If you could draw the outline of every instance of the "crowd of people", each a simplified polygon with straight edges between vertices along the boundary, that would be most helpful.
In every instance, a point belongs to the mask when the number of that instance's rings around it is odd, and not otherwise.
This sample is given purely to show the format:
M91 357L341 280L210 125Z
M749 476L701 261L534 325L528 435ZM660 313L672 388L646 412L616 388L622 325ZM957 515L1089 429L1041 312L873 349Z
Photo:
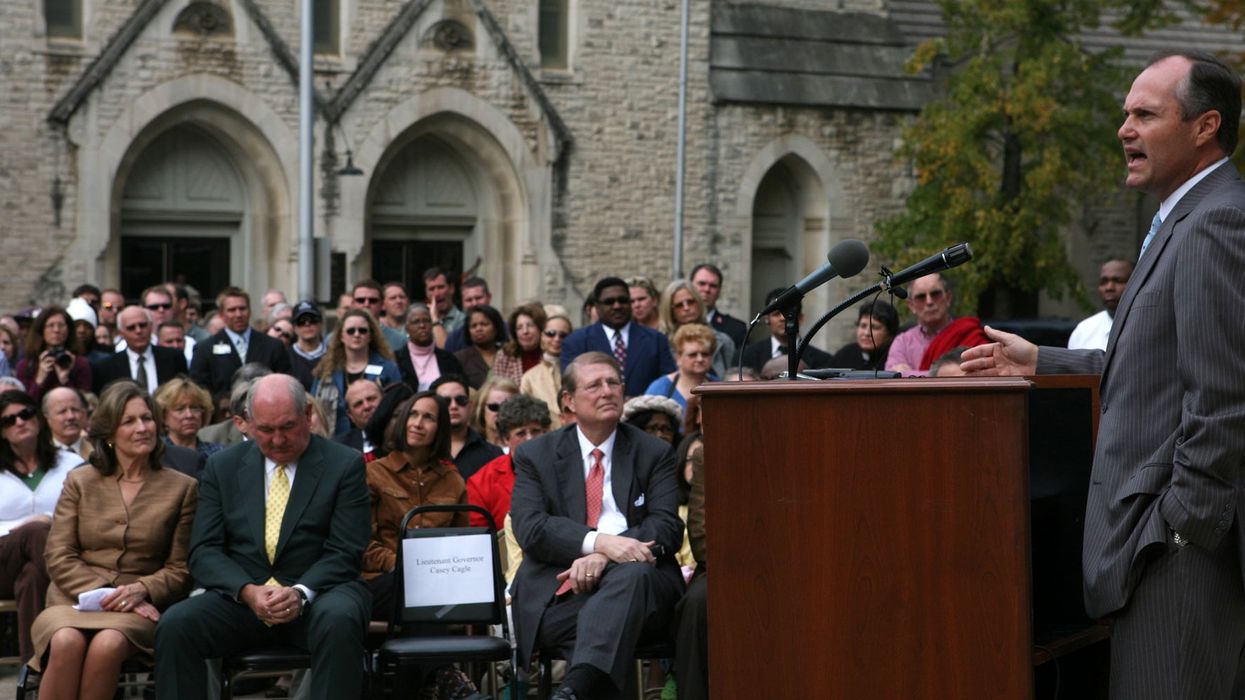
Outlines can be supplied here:
M661 287L644 276L600 278L577 320L563 307L528 300L502 314L485 280L428 269L417 291L400 282L358 281L333 311L268 290L254 307L247 291L228 286L206 307L196 290L174 282L148 288L129 303L117 290L81 285L66 303L0 316L0 548L6 555L0 596L16 598L21 657L46 675L41 690L48 698L111 694L122 662L134 657L154 663L159 697L199 697L204 690L202 658L223 656L253 642L280 641L307 648L335 681L312 692L329 698L363 680L340 661L362 647L367 620L387 620L394 605L396 549L402 515L419 504L472 503L486 508L502 535L522 657L557 649L571 665L556 698L615 697L634 681L624 670L639 639L677 627L681 659L665 667L681 698L706 698L702 432L697 387L707 382L772 378L788 367L787 319L781 311L764 317L762 338L747 344L746 324L717 308L723 272L706 263ZM914 282L908 304L917 324L901 334L897 309L881 299L859 305L854 341L831 354L810 345L801 367L953 374L964 346L983 341L977 319L952 319L949 281L934 275ZM420 517L417 528L467 525L465 514ZM193 586L217 594L186 599Z

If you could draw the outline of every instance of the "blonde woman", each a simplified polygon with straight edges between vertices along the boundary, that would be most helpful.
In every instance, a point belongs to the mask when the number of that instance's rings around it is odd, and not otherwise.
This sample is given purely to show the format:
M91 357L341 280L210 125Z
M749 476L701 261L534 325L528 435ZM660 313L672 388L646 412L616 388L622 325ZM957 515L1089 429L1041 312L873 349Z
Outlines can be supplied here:
M706 310L702 297L692 284L686 279L678 279L671 282L663 292L659 311L661 320L661 331L670 338L679 327L691 323L707 325ZM717 340L711 363L714 374L718 377L725 376L727 370L735 361L736 347L734 341L725 333L713 330Z

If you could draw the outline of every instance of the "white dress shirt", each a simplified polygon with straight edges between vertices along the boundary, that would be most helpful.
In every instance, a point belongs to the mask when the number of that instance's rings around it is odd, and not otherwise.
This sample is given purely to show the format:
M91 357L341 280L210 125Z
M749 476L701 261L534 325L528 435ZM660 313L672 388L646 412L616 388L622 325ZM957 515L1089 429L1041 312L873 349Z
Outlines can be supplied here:
M576 432L582 459L585 484L591 470L593 461L590 453L595 449L602 451L603 481L603 489L602 508L596 529L586 534L581 547L581 554L585 555L593 553L597 535L601 533L616 535L627 529L626 517L620 510L614 498L612 488L612 456L618 430L613 431L600 445L594 445L577 426Z
M141 353L144 360L144 369L147 376L147 385L149 392L153 393L158 386L158 381L155 364L154 354L150 345ZM139 353L127 347L126 352L129 363L129 377L136 378L137 374Z

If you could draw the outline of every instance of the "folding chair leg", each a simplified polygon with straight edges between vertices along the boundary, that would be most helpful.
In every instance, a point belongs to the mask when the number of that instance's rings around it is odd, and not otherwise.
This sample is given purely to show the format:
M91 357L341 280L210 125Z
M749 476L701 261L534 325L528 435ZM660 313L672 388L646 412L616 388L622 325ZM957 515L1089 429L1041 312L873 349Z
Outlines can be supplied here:
M552 694L552 661L545 658L541 658L539 665L540 670L539 675L538 696L539 700L549 700Z

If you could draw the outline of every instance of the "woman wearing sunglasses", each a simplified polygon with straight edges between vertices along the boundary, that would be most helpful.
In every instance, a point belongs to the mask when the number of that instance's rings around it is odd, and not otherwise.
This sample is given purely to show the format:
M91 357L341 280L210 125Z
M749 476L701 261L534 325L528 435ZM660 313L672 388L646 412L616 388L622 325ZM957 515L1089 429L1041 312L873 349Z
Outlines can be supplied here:
M517 384L509 379L502 377L493 376L488 378L478 391L474 393L473 398L475 402L472 417L471 427L483 435L486 441L491 444L500 447L504 445L504 441L500 437L496 428L497 413L500 408L501 403L520 392Z
M20 658L24 663L34 654L30 631L33 622L43 608L49 583L44 554L52 516L66 476L83 461L76 453L53 448L50 429L36 409L36 402L24 392L11 390L0 393L0 598L16 599Z
M401 380L401 376L388 345L383 339L378 324L367 310L353 307L343 314L329 341L328 349L315 369L311 392L321 403L328 414L326 423L333 428L333 435L342 435L350 430L350 421L347 415L345 399L347 385L364 377L380 383L382 387Z
M672 338L677 329L687 324L699 324L708 325L703 299L693 285L685 279L678 279L671 282L662 293L660 312L662 331L668 338ZM719 377L725 376L726 370L734 363L737 348L730 336L720 331L713 330L716 340L711 361L712 370Z
M541 335L542 360L539 364L525 371L520 382L521 393L542 400L548 405L553 429L561 427L558 399L561 389L560 355L563 341L573 330L572 324L565 311L558 307L556 311L546 308L549 315Z

